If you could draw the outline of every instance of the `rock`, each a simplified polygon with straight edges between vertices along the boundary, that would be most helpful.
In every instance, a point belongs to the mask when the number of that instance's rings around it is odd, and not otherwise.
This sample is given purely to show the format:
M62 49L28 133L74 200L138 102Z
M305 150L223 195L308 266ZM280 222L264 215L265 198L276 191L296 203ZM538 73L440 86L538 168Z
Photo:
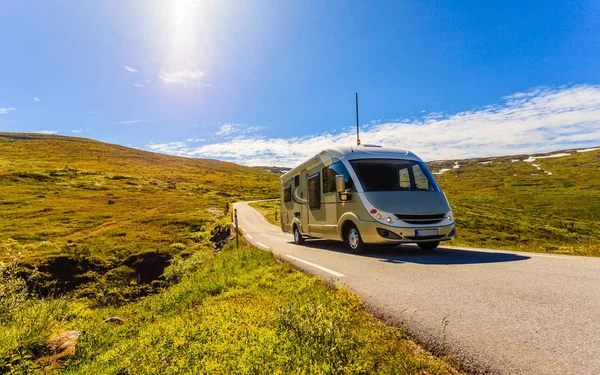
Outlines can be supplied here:
M119 317L113 316L115 317L110 317L104 320L103 322L106 323L112 323L119 324L119 325L124 323L124 321Z
M108 203L109 205L117 203L115 201L115 200L110 199L109 201L108 199Z
M49 340L47 344L47 349L52 354L41 358L39 360L40 365L47 366L54 364L59 360L69 356L73 356L75 353L75 346L79 337L82 332L78 330L71 330L63 333Z
M229 226L223 225L221 226L216 226L211 232L211 236L210 240L214 243L221 243L222 241L226 241L231 235L231 229Z

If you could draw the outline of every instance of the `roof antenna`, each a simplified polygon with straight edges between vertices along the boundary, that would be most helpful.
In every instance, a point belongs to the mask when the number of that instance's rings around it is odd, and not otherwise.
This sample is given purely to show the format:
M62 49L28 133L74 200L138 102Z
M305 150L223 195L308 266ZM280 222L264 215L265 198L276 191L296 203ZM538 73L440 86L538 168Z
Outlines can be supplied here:
M357 140L357 145L360 145L361 143L359 135L359 125L358 108L358 93L356 93L356 122Z

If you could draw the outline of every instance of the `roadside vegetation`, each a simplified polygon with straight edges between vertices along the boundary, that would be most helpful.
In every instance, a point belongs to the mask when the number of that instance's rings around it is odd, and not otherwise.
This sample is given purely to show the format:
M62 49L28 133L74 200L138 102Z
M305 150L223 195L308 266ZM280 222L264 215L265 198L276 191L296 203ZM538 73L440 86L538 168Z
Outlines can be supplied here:
M600 150L586 152L568 151L541 155L553 155L564 153L568 155L525 162L530 156L525 155L486 159L440 161L427 163L432 172L444 171L435 176L450 202L456 218L457 236L449 245L503 249L577 255L600 256ZM280 200L251 203L274 225L274 211L279 211Z
M444 374L457 372L448 362L435 358L404 336L401 330L384 325L366 312L359 298L340 287L332 288L317 278L308 276L278 261L269 253L242 245L239 250L225 243L230 234L230 202L278 196L278 176L268 172L217 161L170 157L78 138L0 132L0 333L0 373L41 373L52 374L111 373L128 374L181 373L262 374L307 373L337 374L412 373Z
M249 206L253 207L267 219L267 221L274 225L279 226L280 224L280 199L275 199L271 200L261 201L249 203Z
M445 362L433 357L405 337L400 330L387 326L366 313L359 298L341 287L332 289L319 279L297 271L287 264L277 262L270 253L244 246L238 249L229 244L217 255L205 249L200 254L174 266L188 268L179 281L160 293L118 308L91 308L81 301L66 297L29 301L2 326L3 334L0 340L0 371L23 373L44 368L44 373L79 374L85 373L152 374L158 373L273 374L306 373L317 374L452 374L458 372ZM51 362L43 348L49 336L72 329L81 331L74 356L66 357L61 363ZM119 317L119 323L104 320L110 317Z

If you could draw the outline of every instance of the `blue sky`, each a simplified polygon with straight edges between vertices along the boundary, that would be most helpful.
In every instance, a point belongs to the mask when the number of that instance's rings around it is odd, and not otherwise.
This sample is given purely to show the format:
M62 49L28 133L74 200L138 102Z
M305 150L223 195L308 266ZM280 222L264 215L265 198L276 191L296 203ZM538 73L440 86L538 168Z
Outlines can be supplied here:
M291 165L328 145L353 143L354 91L360 94L360 121L364 127L363 142L410 148L425 159L469 157L547 151L564 148L600 145L600 3L594 1L410 2L256 1L0 1L0 131L46 132L84 137L182 156L219 158L245 164Z

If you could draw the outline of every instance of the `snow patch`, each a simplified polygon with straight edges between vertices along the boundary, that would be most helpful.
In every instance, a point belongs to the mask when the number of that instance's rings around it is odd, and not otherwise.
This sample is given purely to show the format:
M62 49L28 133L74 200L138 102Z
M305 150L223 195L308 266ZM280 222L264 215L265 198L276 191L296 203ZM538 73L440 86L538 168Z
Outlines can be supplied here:
M584 152L588 152L593 151L600 150L600 148L589 148L591 149L586 149L578 150L576 151L581 153Z
M567 156L571 155L568 153L558 153L560 154L556 154L545 156L540 156L536 157L530 156L528 157L530 158L522 160L525 162L529 162L530 163L535 161L538 159L555 158L560 157Z
M492 162L490 161L483 161L485 162L480 162L480 164L484 165L489 164Z
M438 175L440 175L446 172L451 171L451 169L443 168L445 169L442 169L437 172L433 172L433 174Z
M512 159L511 162L518 162L521 160L517 159Z

